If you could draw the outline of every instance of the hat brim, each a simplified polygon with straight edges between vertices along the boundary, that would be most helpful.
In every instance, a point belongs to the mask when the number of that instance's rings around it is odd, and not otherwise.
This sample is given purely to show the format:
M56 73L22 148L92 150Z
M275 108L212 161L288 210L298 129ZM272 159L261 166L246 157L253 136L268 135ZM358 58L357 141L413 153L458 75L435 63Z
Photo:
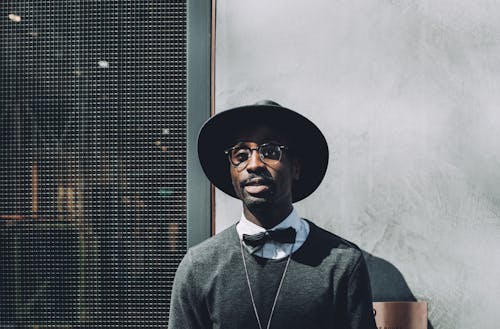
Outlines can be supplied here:
M234 108L218 113L207 121L202 127L198 136L198 154L201 165L208 179L219 189L233 197L237 198L231 180L229 168L230 165L224 150L234 145L235 139L241 131L247 128L265 125L280 131L290 143L289 147L299 159L300 165L300 178L294 181L292 187L292 202L300 201L314 192L324 178L328 164L328 146L324 136L316 125L308 119L296 112L280 106L268 105L248 105Z

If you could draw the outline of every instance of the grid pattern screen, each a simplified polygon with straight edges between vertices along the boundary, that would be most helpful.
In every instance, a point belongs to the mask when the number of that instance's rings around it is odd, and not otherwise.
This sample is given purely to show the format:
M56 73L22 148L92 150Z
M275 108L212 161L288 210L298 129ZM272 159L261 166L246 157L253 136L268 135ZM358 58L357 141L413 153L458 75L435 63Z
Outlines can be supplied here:
M171 285L177 266L186 250L186 165L187 73L186 52L187 0L48 0L3 0L0 4L0 111L1 138L0 161L0 328L163 328L167 326Z

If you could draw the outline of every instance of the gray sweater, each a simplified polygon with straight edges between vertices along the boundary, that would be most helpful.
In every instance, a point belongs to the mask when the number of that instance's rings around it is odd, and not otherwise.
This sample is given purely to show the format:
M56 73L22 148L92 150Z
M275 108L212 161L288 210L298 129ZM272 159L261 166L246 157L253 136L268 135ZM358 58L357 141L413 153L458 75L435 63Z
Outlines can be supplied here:
M272 317L271 328L280 329L350 328L355 329L376 328L373 315L370 286L366 265L360 250L357 246L309 222L310 232L306 241L293 255ZM169 329L225 328L230 329L259 329L252 305L243 265L239 239L234 225L224 231L188 250L177 271L174 282L172 294L169 325ZM266 327L274 299L287 259L271 260L250 255L245 248L244 252L254 296L262 327Z

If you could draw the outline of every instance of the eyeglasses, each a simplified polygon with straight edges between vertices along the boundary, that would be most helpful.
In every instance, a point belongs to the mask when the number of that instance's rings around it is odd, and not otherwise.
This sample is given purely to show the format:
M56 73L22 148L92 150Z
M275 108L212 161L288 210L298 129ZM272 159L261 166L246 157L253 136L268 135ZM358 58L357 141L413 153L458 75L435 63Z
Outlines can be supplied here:
M280 145L273 143L265 143L253 148L248 147L244 145L237 145L230 148L224 151L228 157L231 164L241 170L245 168L248 162L252 155L253 151L258 151L259 157L261 161L269 165L273 165L279 163L282 157L283 151L288 150L288 146Z

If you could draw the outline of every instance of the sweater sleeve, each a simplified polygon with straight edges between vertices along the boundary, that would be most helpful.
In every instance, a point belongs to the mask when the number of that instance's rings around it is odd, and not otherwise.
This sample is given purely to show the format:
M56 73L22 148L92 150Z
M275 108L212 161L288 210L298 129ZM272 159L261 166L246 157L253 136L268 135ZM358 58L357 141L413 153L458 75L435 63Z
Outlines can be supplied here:
M347 317L350 329L377 329L374 319L372 299L370 283L367 267L363 256L361 254L350 275L348 282L347 311Z
M169 329L200 329L211 328L209 320L208 311L196 279L195 267L189 249L180 264L175 275L172 291L169 318Z

